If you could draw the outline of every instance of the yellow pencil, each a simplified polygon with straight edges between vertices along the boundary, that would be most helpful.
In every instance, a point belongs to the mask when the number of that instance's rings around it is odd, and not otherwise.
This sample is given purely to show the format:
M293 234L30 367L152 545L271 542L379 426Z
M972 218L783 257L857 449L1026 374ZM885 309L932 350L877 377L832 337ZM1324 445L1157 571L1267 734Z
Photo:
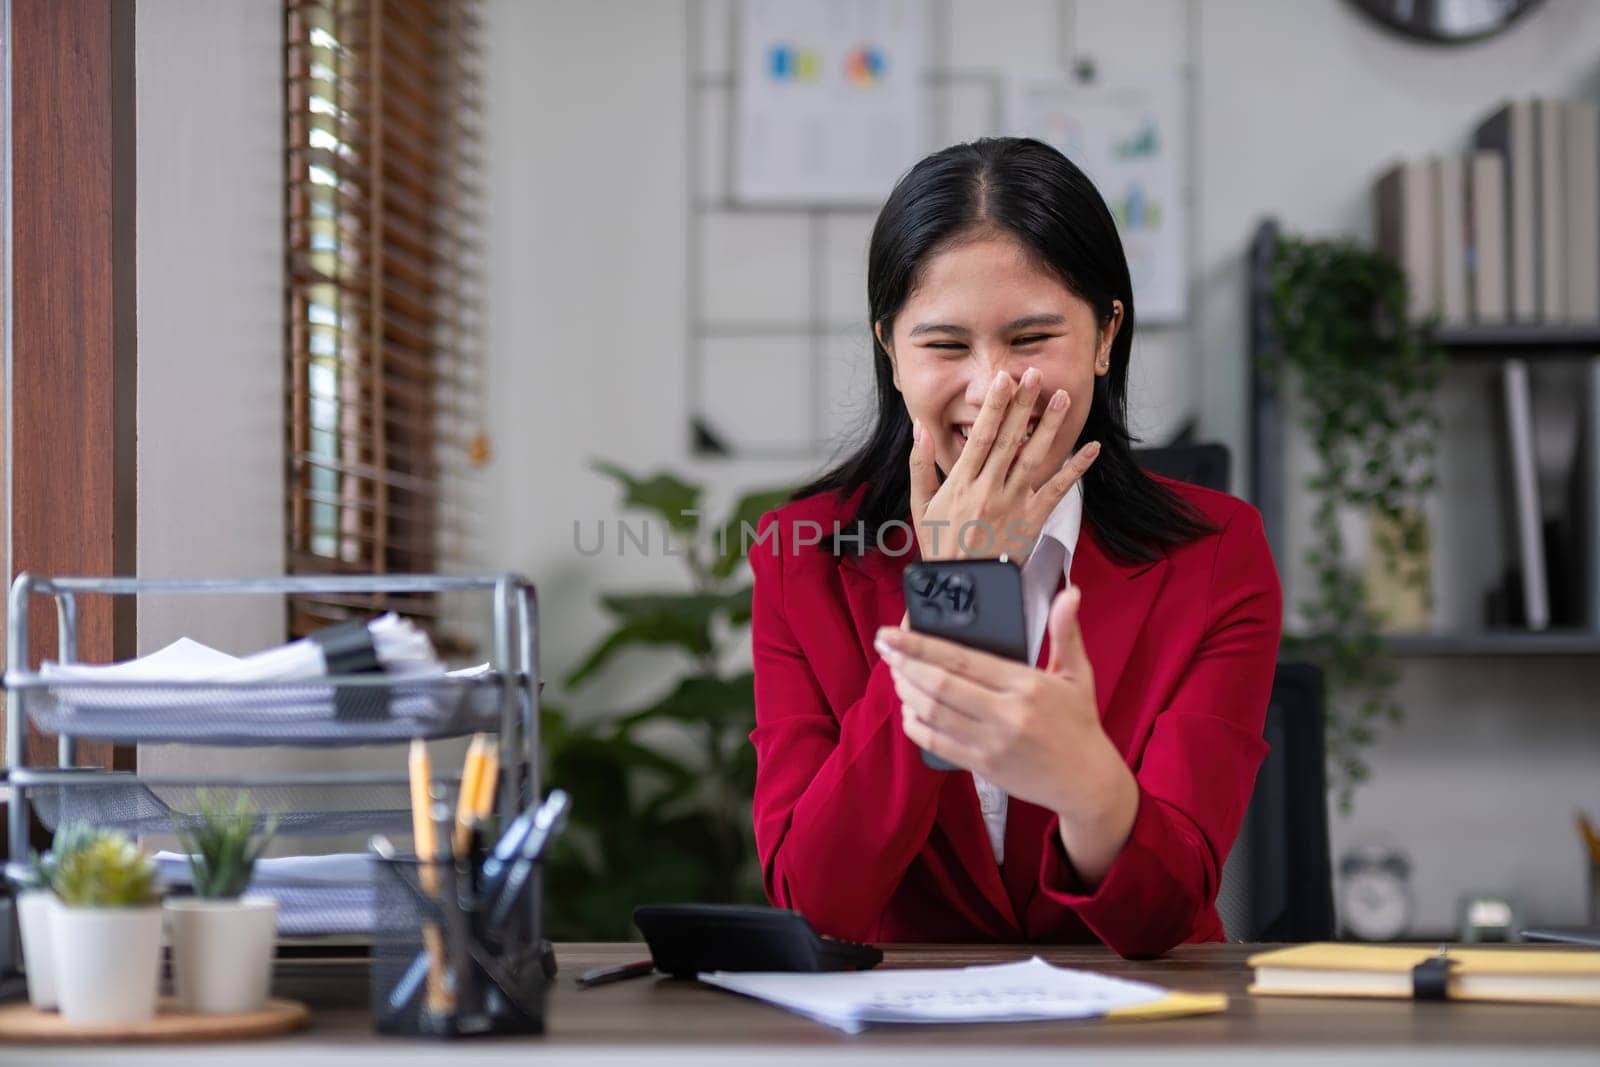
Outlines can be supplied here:
M473 811L476 821L480 824L487 820L493 810L499 770L499 759L498 748L492 739L485 737L482 766L473 807Z
M488 737L482 733L473 735L466 753L459 790L452 843L453 856L462 857L468 851L472 829L480 820L477 810L482 781L487 769L487 753L490 747Z
M431 762L425 743L420 739L412 739L409 756L409 779L415 853L419 862L419 880L425 892L431 895L437 892L437 872L433 865L439 860L436 832L431 816Z
M1600 864L1600 834L1581 809L1576 814L1576 822L1589 852L1591 863Z
M428 896L437 894L438 880L437 863L440 859L430 793L432 780L430 759L425 742L413 738L410 748L408 766L415 852L417 857L419 885ZM436 1013L448 1012L453 1006L453 999L449 994L445 971L445 946L442 932L436 924L424 924L421 933L430 958L426 985L425 1002L429 1010Z

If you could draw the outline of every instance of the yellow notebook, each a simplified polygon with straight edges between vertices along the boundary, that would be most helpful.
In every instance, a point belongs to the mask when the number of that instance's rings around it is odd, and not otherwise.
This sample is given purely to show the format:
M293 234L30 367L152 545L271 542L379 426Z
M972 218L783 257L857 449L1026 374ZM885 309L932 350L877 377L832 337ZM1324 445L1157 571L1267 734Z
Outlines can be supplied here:
M1413 969L1441 954L1437 948L1314 943L1256 954L1246 961L1255 968L1255 981L1248 991L1260 995L1406 998L1413 996ZM1446 985L1446 998L1454 1000L1535 1002L1600 1006L1600 952L1547 948L1449 948L1443 954L1450 963Z

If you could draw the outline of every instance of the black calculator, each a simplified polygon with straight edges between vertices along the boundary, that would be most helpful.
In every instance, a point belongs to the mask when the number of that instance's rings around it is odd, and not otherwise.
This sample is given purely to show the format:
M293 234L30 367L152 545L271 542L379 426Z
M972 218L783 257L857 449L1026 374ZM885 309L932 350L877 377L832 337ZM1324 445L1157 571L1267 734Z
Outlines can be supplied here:
M633 920L648 944L656 970L678 977L691 978L702 972L810 972L867 970L882 961L882 952L874 946L818 935L799 912L770 907L712 904L642 905L633 910Z

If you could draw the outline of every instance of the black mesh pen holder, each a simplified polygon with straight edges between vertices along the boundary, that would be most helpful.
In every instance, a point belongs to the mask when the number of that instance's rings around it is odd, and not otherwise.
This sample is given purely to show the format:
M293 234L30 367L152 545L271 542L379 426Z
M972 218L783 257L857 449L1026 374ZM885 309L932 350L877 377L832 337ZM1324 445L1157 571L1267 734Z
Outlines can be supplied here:
M484 899L474 877L475 861L423 863L412 857L373 857L375 876L374 922L370 992L374 1028L384 1034L443 1037L543 1033L548 986L556 973L553 952L540 933L540 872L534 863L512 909L497 908L494 900Z

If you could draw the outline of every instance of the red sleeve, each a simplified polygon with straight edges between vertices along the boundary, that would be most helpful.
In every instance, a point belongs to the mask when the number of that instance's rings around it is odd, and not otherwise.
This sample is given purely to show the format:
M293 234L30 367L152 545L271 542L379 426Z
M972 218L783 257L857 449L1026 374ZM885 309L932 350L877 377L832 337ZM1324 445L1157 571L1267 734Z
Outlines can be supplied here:
M756 727L750 736L758 758L753 804L754 831L767 895L773 904L801 911L821 932L854 940L869 940L895 890L925 843L935 820L943 775L926 767L900 726L900 706L887 665L876 662L863 696L835 715L801 646L786 610L784 565L791 559L770 513L760 522L761 533L773 527L771 544L760 540L749 556L754 576L752 635L755 682Z
M1191 938L1216 898L1223 863L1242 822L1261 760L1269 749L1262 737L1281 633L1281 591L1258 511L1248 507L1237 510L1220 533L1212 572L1206 631L1166 707L1160 712L1136 770L1140 802L1131 835L1096 891L1082 895L1052 819L1041 867L1041 890L1074 912L1107 945L1125 957L1154 957Z

